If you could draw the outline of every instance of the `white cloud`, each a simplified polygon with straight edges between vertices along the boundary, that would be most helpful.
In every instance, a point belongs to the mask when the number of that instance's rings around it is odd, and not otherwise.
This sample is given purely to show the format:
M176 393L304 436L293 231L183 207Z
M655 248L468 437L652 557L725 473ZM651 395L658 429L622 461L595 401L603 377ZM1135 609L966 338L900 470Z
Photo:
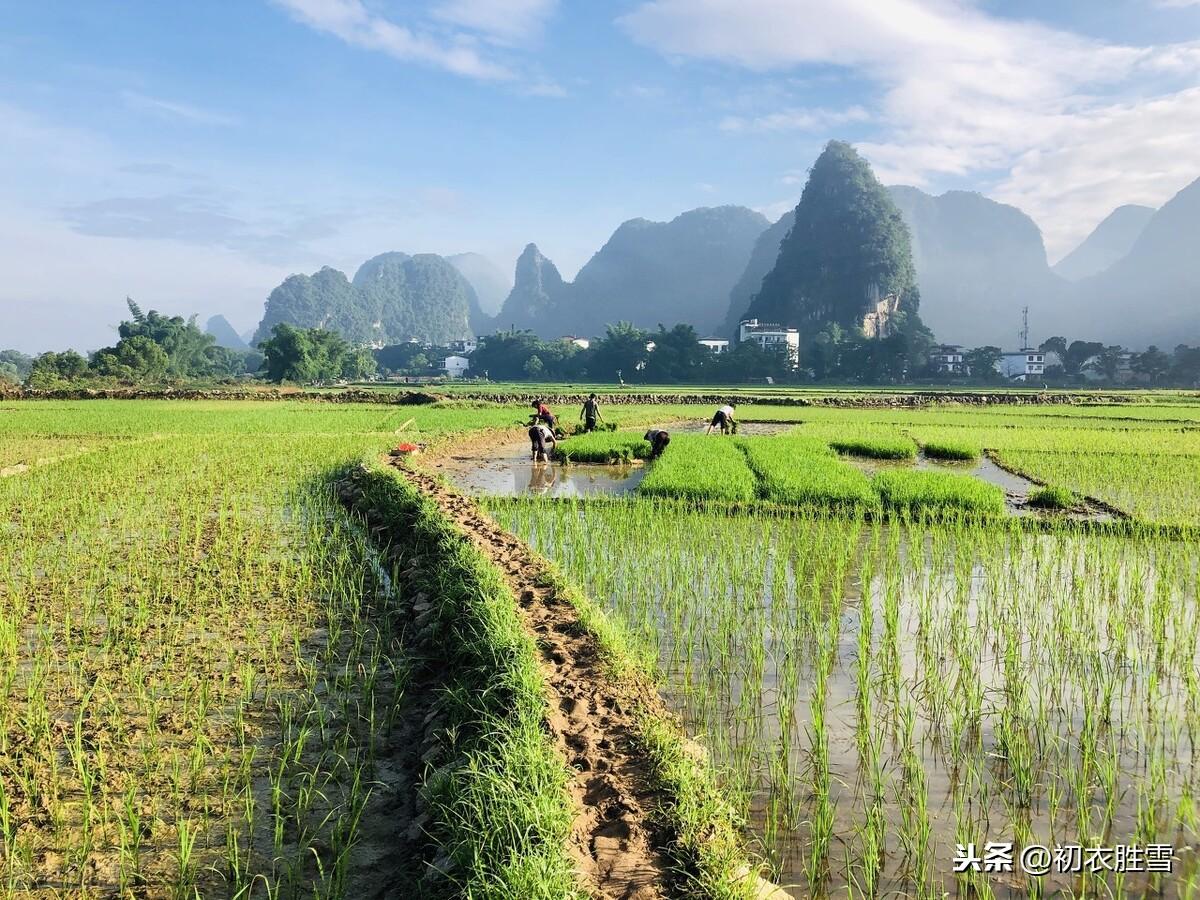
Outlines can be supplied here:
M121 96L123 101L128 108L153 114L161 118L172 119L200 125L228 126L236 123L236 119L226 115L187 104L148 96L132 91L122 91Z
M557 7L557 0L445 0L434 7L432 15L435 19L478 32L490 40L503 45L524 44L539 38L547 20Z
M421 33L373 13L359 0L274 0L297 20L316 30L332 34L353 45L385 53L403 61L425 64L462 76L483 80L508 80L516 77L506 66L482 57L475 39L467 35L453 35L447 39L430 33Z
M1191 149L1200 144L1200 98L1195 97L1195 74L1200 65L1200 42L1141 47L1108 43L1030 22L1000 19L961 0L646 0L618 20L634 39L671 57L713 60L757 71L790 70L807 65L847 67L876 85L879 131L873 142L859 145L884 180L935 186L941 178L969 178L992 186L991 194L1022 206L1045 227L1052 255L1064 251L1115 206L1128 202L1162 203L1200 172ZM771 132L791 126L821 128L819 118L785 107L771 114L722 122L726 130Z
M843 110L791 108L754 117L728 116L721 120L719 126L721 130L729 132L755 132L762 133L800 131L821 131L840 124L868 121L870 116L862 106L853 106Z

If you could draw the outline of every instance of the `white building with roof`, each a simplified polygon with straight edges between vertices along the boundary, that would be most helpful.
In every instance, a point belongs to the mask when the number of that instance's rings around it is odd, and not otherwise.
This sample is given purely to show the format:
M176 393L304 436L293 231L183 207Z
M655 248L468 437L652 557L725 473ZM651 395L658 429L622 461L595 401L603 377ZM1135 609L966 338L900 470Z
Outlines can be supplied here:
M730 349L730 341L725 339L708 338L701 339L697 342L715 354L727 353Z
M754 341L765 351L785 352L790 362L794 366L799 364L800 337L798 329L785 327L775 324L761 322L757 319L748 319L740 321L738 334L739 342Z
M449 378L459 378L464 376L469 369L470 361L468 357L460 355L451 355L446 357L442 367Z
M1021 350L1003 353L997 364L998 371L1010 379L1023 381L1044 376L1046 361L1044 352L1031 348L1026 348Z

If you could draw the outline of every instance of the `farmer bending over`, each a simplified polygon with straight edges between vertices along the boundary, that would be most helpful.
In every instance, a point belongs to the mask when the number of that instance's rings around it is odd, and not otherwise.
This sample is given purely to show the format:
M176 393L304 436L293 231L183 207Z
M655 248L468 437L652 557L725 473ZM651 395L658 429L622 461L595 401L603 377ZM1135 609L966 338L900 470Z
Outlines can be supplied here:
M580 417L584 422L584 432L591 432L595 430L598 421L603 421L602 417L600 413L598 401L595 393L592 393L584 403L580 413Z
M553 431L543 423L538 422L530 426L528 433L531 443L532 461L549 461L551 449L557 444Z
M659 429L651 429L644 434L644 438L651 446L651 450L650 459L658 458L666 448L670 441L670 436L667 431Z
M540 401L533 401L530 406L535 410L531 419L531 424L541 421L552 431L556 428L556 418L545 403Z
M727 404L719 407L705 433L710 434L715 427L720 427L722 434L728 434L735 425L734 416L734 406Z

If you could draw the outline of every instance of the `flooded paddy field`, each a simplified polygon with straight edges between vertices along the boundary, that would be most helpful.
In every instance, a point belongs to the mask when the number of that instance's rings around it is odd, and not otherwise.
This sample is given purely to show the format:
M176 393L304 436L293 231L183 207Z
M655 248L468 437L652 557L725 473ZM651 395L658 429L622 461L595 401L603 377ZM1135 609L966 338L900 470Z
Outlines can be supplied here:
M785 519L709 514L645 500L619 503L498 502L492 507L498 520L552 559L615 614L663 676L669 699L712 755L780 882L798 895L1026 895L1030 892L1186 896L1196 880L1195 736L1200 725L1198 550L1193 543L971 527L911 526L812 515ZM1168 845L1174 848L1172 873L1050 873L1040 878L951 872L957 843L1061 846Z

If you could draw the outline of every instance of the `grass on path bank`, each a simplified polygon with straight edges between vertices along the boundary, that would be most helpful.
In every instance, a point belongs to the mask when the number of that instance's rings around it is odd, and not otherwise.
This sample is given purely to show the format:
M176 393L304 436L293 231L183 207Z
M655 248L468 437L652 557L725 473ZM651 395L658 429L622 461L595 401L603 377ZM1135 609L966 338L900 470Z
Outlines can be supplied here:
M445 676L437 707L443 716L438 746L421 789L431 818L427 828L440 853L433 867L444 871L421 896L508 898L581 899L585 896L566 848L573 812L566 790L568 775L546 732L546 689L535 644L518 617L515 600L498 572L429 500L390 472L360 470L353 479L360 492L355 506L381 534L404 536L403 554L418 561L411 587L422 594L432 616L420 632Z

